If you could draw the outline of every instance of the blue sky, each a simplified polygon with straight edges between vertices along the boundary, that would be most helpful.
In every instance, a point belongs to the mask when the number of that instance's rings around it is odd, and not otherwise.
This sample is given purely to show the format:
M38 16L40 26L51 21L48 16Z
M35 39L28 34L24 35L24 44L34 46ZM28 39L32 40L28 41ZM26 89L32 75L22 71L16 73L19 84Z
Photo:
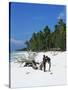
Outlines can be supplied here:
M10 40L11 50L19 49L20 48L25 47L24 41L25 42L27 40L29 40L32 35L33 32L37 32L41 30L47 25L48 25L52 32L54 29L54 25L57 23L58 19L62 18L66 23L66 7L62 5L53 5L43 4L39 4L23 3L18 3L12 2L10 5L11 8L9 9L11 10L10 13L10 21L11 27L10 32L11 30L10 35Z

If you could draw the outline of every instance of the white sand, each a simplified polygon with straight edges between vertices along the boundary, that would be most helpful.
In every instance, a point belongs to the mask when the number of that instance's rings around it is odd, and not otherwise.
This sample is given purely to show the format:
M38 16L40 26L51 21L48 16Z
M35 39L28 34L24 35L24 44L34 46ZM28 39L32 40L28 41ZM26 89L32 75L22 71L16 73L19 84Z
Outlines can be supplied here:
M25 67L21 66L21 68L19 63L17 63L11 62L11 87L13 88L26 87L41 86L56 85L65 85L66 83L66 52L58 52L58 54L54 55L54 51L53 53L49 52L44 52L46 53L43 52L42 52L38 53L38 54L35 59L37 60L35 61L41 62L42 60L42 58L44 54L49 56L51 59L52 66L51 67L51 72L44 72L40 70L35 70L31 67Z

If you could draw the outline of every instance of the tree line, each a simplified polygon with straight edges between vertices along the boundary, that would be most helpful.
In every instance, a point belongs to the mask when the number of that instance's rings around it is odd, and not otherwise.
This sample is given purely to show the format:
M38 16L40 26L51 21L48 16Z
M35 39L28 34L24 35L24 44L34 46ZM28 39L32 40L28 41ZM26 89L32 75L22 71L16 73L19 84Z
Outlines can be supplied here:
M22 49L22 50L26 50L37 51L45 51L56 50L65 51L66 49L66 24L61 18L60 21L59 19L57 23L54 27L54 29L52 32L49 27L50 26L44 26L46 27L42 30L36 33L35 32L33 33L31 38L29 38L31 39L25 42L26 46L27 47Z

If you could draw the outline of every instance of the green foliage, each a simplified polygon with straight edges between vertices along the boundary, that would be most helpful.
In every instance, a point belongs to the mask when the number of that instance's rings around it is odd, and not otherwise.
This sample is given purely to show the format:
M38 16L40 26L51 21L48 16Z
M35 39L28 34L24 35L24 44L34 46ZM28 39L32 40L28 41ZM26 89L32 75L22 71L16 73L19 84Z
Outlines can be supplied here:
M25 43L27 46L27 50L38 51L46 51L50 50L54 48L57 50L59 48L61 49L59 50L65 51L66 49L66 25L63 21L61 18L55 26L54 31L55 32L51 32L51 31L47 25L43 30L36 33L33 33L33 34L29 41L25 41L27 42Z

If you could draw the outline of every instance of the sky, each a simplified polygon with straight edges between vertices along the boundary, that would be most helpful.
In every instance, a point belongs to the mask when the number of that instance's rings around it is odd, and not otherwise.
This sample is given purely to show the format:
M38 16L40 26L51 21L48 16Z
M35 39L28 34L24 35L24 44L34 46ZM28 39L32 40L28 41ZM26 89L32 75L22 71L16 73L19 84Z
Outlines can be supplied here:
M66 7L63 5L56 5L40 4L24 3L11 2L9 5L11 6L9 8L10 12L9 16L10 20L10 45L11 51L13 51L17 49L19 49L25 47L26 47L24 43L25 43L25 41L30 39L32 35L33 32L37 32L44 29L44 28L47 24L51 30L52 31L54 31L54 25L59 21L57 20L61 18L65 21L63 22L66 22Z

